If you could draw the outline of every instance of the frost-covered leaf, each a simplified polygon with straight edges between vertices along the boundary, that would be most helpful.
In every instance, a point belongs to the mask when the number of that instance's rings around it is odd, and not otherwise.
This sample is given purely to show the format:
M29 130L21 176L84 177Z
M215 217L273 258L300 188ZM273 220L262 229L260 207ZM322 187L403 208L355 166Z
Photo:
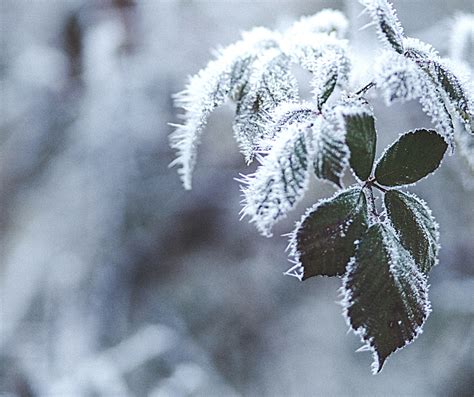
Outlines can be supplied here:
M315 109L314 104L303 102L293 103L295 102L286 102L281 104L272 110L268 118L269 119L265 124L264 140L258 143L258 147L260 151L265 151L269 150L273 143L273 141L279 134L283 130L293 124L297 124L303 127L313 121L320 114Z
M313 157L314 172L318 178L327 180L333 183L338 187L342 187L341 179L348 164L349 151L345 142L344 131L338 119L332 110L324 111L322 116L315 120L312 127L314 152Z
M386 359L390 354L412 342L421 332L421 328L430 312L430 304L428 298L428 287L426 278L418 269L413 259L405 248L401 245L393 231L388 226L381 224L374 224L368 230L358 246L354 260L348 266L347 273L343 281L344 298L343 303L345 317L355 333L360 336L367 349L372 350L374 361L371 367L374 373L380 372Z
M354 255L356 241L360 238L367 228L368 221L367 216L367 205L365 195L359 187L346 190L331 199L322 201L308 210L296 227L290 238L290 253L294 258L296 263L301 270L301 280L317 275L334 276L344 274L348 261Z
M350 156L349 160L352 168L359 179L363 181L367 180L371 174L375 157L376 141L377 137L374 122L374 118L373 113L369 106L361 102L359 103L354 103L341 106L340 111L343 118L346 132L346 143L350 151Z
M379 37L381 41L401 54L404 52L403 39L403 29L391 4L385 0L360 0L361 4L364 5L369 12L373 21L376 25Z
M350 68L350 62L344 51L342 49L329 47L323 55L315 60L315 63L312 67L312 71L314 76L311 82L313 88L312 92L318 106L318 110L322 110L323 106L327 101L334 90L336 86L343 87L347 84Z
M426 275L437 262L438 248L439 250L438 240L439 236L438 225L432 215L431 211L425 202L414 195L401 192L397 190L389 190L384 197L384 201L390 221L398 235L402 244L410 253L413 257L417 266Z
M414 183L435 171L439 166L448 146L442 136L433 130L418 129L410 132L403 135L387 149L379 160L376 167L375 174L376 181L386 186L397 186L410 184Z
M271 229L274 223L284 217L289 210L293 208L302 197L308 186L310 170L310 148L307 143L308 137L308 130L297 124L292 124L279 134L272 148L266 157L260 158L261 164L255 173L244 177L241 181L245 184L242 189L244 196L244 206L242 210L242 215L250 217L250 222L254 222L258 230L265 236L271 236Z
M451 117L448 110L445 105L443 97L434 81L422 68L418 66L415 60L407 58L392 51L386 51L381 55L376 64L375 69L375 79L376 85L383 93L386 104L389 105L396 101L403 102L414 99L418 99L422 106L423 111L431 118L439 133L443 135L451 146L453 139L454 129Z
M266 138L264 135L265 131L264 126L267 120L270 111L283 102L292 101L296 101L298 97L298 89L296 80L290 71L290 62L286 55L282 54L279 49L271 49L254 62L248 81L242 90L239 101L237 103L236 115L234 123L234 133L247 162L251 161L254 155L259 142Z
M457 75L456 67L448 60L440 58L435 50L429 45L419 40L412 38L405 38L406 56L414 60L418 67L426 73L432 80L442 94L451 111L463 122L467 130L473 133L473 126L474 112L472 103L473 101L472 94L467 86L467 82L460 78L461 74Z
M274 33L264 28L258 28L244 34L242 40L225 48L217 53L217 58L211 62L197 74L191 77L184 91L176 95L175 105L184 109L183 124L175 125L176 129L170 136L170 146L177 150L177 157L172 164L179 167L179 173L186 189L191 189L192 173L196 163L197 147L200 142L202 133L207 123L207 119L213 110L224 103L228 97L235 97L245 84L247 77L247 68L261 52L278 45L279 37Z

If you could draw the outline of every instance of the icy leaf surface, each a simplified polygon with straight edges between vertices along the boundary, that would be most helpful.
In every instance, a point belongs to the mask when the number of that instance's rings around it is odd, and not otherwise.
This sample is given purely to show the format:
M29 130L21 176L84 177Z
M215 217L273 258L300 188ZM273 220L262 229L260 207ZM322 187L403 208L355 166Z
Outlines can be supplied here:
M260 158L261 164L255 173L244 177L241 181L245 184L242 189L244 196L244 206L242 210L242 215L250 217L250 222L254 222L258 230L265 236L271 236L271 229L274 223L284 217L289 210L293 208L303 195L308 185L310 170L310 148L307 143L308 130L294 123L279 134L274 145L266 157Z
M384 199L385 205L390 221L398 235L402 244L410 253L413 257L420 271L427 274L433 266L437 263L438 249L438 239L439 237L438 226L432 215L431 211L425 202L414 195L395 190L390 190L385 194Z
M259 142L265 138L264 134L265 130L264 125L267 120L268 113L274 108L285 101L297 100L298 96L298 91L296 79L290 72L290 63L288 58L277 49L270 49L264 55L254 63L253 69L250 74L249 79L242 91L241 98L237 103L236 114L234 125L234 131L236 138L247 161L251 161Z
M180 93L176 95L175 102L176 106L184 109L183 124L175 125L176 129L170 136L170 144L177 152L177 157L172 164L179 167L179 173L186 189L191 189L192 173L196 163L197 147L200 142L202 133L207 123L207 119L213 110L224 103L228 97L237 97L245 84L247 73L247 69L255 59L256 55L269 48L277 46L278 35L268 30L260 27L244 34L242 40L218 52L217 57L198 73L190 78L186 88Z
M327 180L333 183L338 187L342 187L341 179L348 163L349 152L345 141L344 132L342 127L334 112L330 110L325 112L323 116L319 117L314 123L312 127L314 152L313 157L313 163L315 175L321 179Z
M430 304L428 298L428 287L426 278L418 269L413 259L400 243L394 233L388 226L381 224L373 224L366 232L357 248L354 260L349 264L346 276L343 281L344 301L344 313L352 329L360 336L366 347L372 351L374 360L372 367L374 373L379 372L390 354L412 342L421 332L421 328L430 312Z
M273 140L279 135L281 131L293 124L297 124L303 127L313 121L318 117L318 113L315 109L314 104L303 102L304 103L285 102L273 109L269 116L265 126L264 138L259 142L258 146L260 151L266 151L270 149L273 144Z
M397 186L411 184L416 182L436 170L439 166L448 146L443 138L434 130L417 129L403 135L386 150L377 164L375 172L375 177L378 182L386 186Z
M396 101L403 102L414 99L418 99L424 112L429 116L440 134L444 136L451 146L453 142L454 129L450 113L446 107L442 93L439 91L437 82L418 65L416 61L390 51L385 51L378 60L375 69L375 81L378 88L382 91L386 104L389 105Z
M442 94L451 111L462 121L469 132L474 133L473 128L473 124L474 114L472 93L468 86L468 82L456 75L455 69L448 60L440 58L435 50L430 46L416 39L410 38L405 38L407 56L415 61L418 67L424 71L432 80Z
M350 106L341 106L341 114L343 118L346 132L346 143L350 151L350 164L355 173L360 180L364 181L368 179L372 170L375 156L376 142L376 133L373 114L370 108L365 104L360 103Z
M376 25L379 38L385 44L401 54L404 52L403 41L403 30L401 25L391 4L385 0L360 0L361 4L364 5L369 12L372 19Z
M305 280L310 277L319 275L330 276L343 275L349 260L355 253L355 241L359 239L367 228L368 221L367 216L367 205L365 196L360 188L351 188L328 200L323 201L308 210L296 227L290 238L290 252L296 263L302 270L301 280Z

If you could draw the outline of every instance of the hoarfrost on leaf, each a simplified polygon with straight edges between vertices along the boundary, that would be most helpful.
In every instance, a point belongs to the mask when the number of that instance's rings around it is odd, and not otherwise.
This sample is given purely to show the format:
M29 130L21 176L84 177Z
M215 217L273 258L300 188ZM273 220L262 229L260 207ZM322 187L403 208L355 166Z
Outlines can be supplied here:
M404 102L413 99L418 99L422 106L423 111L431 118L439 133L443 135L451 147L453 146L453 140L454 128L450 114L446 106L442 95L438 88L437 84L422 68L417 65L416 61L395 53L386 51L382 54L377 63L375 69L375 79L376 85L382 92L384 96L386 104L389 105L395 101Z
M427 204L422 200L414 195L395 190L390 190L384 196L384 201L389 219L395 230L402 244L411 254L421 272L427 274L438 261L438 254L439 246L438 242L439 236L438 226Z
M310 277L319 275L330 276L343 275L346 270L346 266L355 251L355 242L360 238L367 228L368 223L366 198L360 187L356 187L341 192L331 199L321 201L307 211L290 236L290 253L296 264L291 270L300 268L301 279L304 280Z
M403 41L403 29L400 23L393 7L387 0L360 0L360 3L365 6L367 10L368 10L373 21L376 25L379 38L386 46L392 48L396 51L401 54L404 52Z
M418 269L413 259L408 252L400 243L396 235L389 226L382 224L374 224L367 231L357 248L354 260L350 262L346 275L343 280L344 299L343 300L344 314L349 324L356 334L360 336L365 345L372 350L374 361L372 365L373 374L380 372L388 356L394 352L410 343L421 333L423 325L431 310L428 298L428 286L426 277Z
M175 105L184 109L183 124L175 125L176 129L170 136L171 147L177 150L177 157L171 165L177 165L185 189L191 189L192 173L196 163L197 147L200 142L202 133L207 123L207 119L213 110L224 103L228 97L235 97L238 90L244 85L247 72L245 66L251 63L257 54L266 49L277 46L278 35L264 28L257 28L244 34L242 40L219 51L215 60L210 62L207 66L195 75L191 77L185 89L175 97Z
M298 124L292 124L278 135L273 146L266 157L258 157L261 164L253 175L243 176L241 180L244 184L242 188L244 197L242 215L250 217L250 222L254 222L258 230L265 236L271 236L272 226L279 220L286 216L287 212L293 208L302 197L308 185L311 166L310 161L310 153L311 147L308 143L308 129Z
M344 130L333 108L325 108L323 113L313 124L311 128L314 151L313 156L313 163L315 175L321 179L327 180L333 183L338 187L342 187L342 176L348 164L349 152L348 148L345 142L345 137Z
M298 99L298 91L296 79L290 72L290 63L288 58L277 49L275 48L269 50L254 62L248 81L243 89L237 104L236 115L234 123L234 133L247 162L251 162L260 141L264 140L265 126L266 120L270 111L283 102L290 101Z

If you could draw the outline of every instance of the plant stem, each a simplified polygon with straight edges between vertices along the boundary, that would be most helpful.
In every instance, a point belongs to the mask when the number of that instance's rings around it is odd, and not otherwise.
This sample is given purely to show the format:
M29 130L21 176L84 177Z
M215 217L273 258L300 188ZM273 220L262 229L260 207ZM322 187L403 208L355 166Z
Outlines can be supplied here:
M363 94L373 87L377 86L376 85L376 83L372 81L355 93L355 95L359 96Z

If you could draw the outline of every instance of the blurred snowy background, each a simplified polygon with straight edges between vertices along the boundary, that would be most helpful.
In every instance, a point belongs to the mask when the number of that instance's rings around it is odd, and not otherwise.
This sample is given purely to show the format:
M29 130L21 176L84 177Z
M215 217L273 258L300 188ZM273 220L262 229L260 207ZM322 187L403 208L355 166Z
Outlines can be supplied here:
M338 304L338 279L311 279L303 283L281 275L289 266L285 255L286 239L278 235L289 231L306 206L334 191L330 185L315 181L304 203L276 228L273 239L260 238L253 226L239 221L240 199L239 184L232 179L246 168L231 134L232 106L225 107L212 116L201 147L192 192L183 191L175 169L167 169L174 155L168 146L169 123L177 120L170 96L184 87L187 75L195 73L209 61L212 48L238 40L240 31L256 26L285 27L298 17L329 7L344 10L350 19L355 56L366 62L360 70L371 66L377 45L373 28L358 31L367 21L356 1L289 0L285 1L99 0L1 0L0 118L0 395L5 396L392 396L471 396L474 391L474 193L463 179L469 171L459 156L448 157L435 175L411 189L428 202L441 226L441 257L431 276L432 313L418 341L390 359L381 375L370 375L370 353L355 353L361 342L349 333ZM474 12L472 0L399 0L393 2L407 33L433 44L444 55L453 54L472 62L472 25L460 25L459 12ZM388 108L374 99L381 144L390 143L401 131L429 125L416 103ZM461 30L471 30L471 39L459 50Z

